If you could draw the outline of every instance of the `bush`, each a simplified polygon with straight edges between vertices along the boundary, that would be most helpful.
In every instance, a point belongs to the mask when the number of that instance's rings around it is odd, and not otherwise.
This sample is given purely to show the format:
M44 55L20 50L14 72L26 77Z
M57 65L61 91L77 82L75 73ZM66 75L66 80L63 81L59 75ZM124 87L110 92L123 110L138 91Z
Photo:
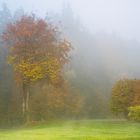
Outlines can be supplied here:
M136 106L132 107L129 107L129 112L128 117L131 119L129 120L133 120L139 122L140 122L140 106Z

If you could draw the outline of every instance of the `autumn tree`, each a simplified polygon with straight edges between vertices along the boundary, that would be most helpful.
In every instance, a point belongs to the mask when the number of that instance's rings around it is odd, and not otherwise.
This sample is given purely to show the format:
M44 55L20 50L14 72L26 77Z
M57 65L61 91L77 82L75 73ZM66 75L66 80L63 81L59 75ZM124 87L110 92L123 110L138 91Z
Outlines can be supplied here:
M132 106L136 106L140 105L140 80L134 80L134 98L132 104Z
M30 90L30 86L36 82L43 80L46 80L48 84L59 86L62 84L63 80L63 67L69 60L69 53L71 49L71 46L69 42L64 39L61 38L61 35L57 28L47 22L43 19L38 18L34 15L29 16L25 14L22 18L14 23L9 24L3 36L4 41L9 45L9 55L8 60L10 64L12 64L14 71L17 84L21 86L22 88L22 100L23 98L22 105L22 111L25 118L28 119L29 106Z
M124 79L117 81L113 87L112 92L112 102L111 104L112 112L117 115L118 114L123 113L126 118L128 114L128 107L130 107L133 101L134 97L134 91L133 84L134 84L133 80L127 79Z
M68 82L65 81L63 84L63 87L55 87L51 85L44 85L44 87L40 89L40 85L34 86L36 87L32 89L34 94L31 94L30 103L30 111L31 109L30 115L32 119L32 121L37 121L54 119L69 118L74 117L78 117L81 110L83 106L84 100L85 99L76 92L72 92L72 89ZM41 83L36 83L39 84Z
M129 108L134 107L135 109L135 106L139 106L140 104L140 80L134 79L125 79L117 81L112 90L112 103L111 105L113 113L118 114L123 113L127 118L128 116L128 112L130 111Z

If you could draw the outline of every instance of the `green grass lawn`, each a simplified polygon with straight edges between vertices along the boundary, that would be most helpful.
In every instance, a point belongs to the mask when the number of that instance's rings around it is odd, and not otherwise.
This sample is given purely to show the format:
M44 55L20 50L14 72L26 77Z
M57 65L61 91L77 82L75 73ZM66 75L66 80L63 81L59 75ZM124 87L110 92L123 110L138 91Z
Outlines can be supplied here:
M67 121L51 123L33 127L27 128L23 128L8 130L0 130L0 140L140 140L140 124L138 123L134 123L125 121L105 120L83 120L81 121Z

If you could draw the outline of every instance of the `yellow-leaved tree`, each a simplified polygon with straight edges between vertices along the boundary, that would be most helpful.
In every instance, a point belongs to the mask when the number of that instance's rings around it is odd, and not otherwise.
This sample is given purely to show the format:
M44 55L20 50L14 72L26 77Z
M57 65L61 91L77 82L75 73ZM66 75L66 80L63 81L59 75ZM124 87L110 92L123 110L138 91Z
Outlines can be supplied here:
M21 85L23 90L22 95L22 110L24 118L28 119L29 105L29 101L30 93L29 89L30 85L40 80L45 79L46 79L49 84L60 86L63 80L63 76L62 73L63 67L69 60L69 51L70 53L72 47L70 43L64 39L61 38L60 32L58 32L57 28L47 22L43 19L36 18L34 14L33 16L24 15L20 20L15 22L8 25L6 30L3 36L4 41L9 45L9 55L8 59L10 64L12 64L15 74L15 78L17 82L17 83Z

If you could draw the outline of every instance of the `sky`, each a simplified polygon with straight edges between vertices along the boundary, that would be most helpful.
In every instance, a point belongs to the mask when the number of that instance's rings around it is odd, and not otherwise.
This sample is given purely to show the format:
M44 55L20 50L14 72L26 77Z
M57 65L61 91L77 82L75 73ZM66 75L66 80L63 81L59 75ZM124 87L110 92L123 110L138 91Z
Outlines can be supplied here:
M32 12L36 13L41 16L45 16L45 14L51 12L56 13L60 13L65 3L69 3L75 15L80 18L84 26L86 26L90 31L94 33L97 32L106 32L112 34L116 34L124 38L132 40L136 40L140 41L140 0L0 0L1 4L3 2L7 3L7 4L11 10L15 10L22 7L25 11Z

